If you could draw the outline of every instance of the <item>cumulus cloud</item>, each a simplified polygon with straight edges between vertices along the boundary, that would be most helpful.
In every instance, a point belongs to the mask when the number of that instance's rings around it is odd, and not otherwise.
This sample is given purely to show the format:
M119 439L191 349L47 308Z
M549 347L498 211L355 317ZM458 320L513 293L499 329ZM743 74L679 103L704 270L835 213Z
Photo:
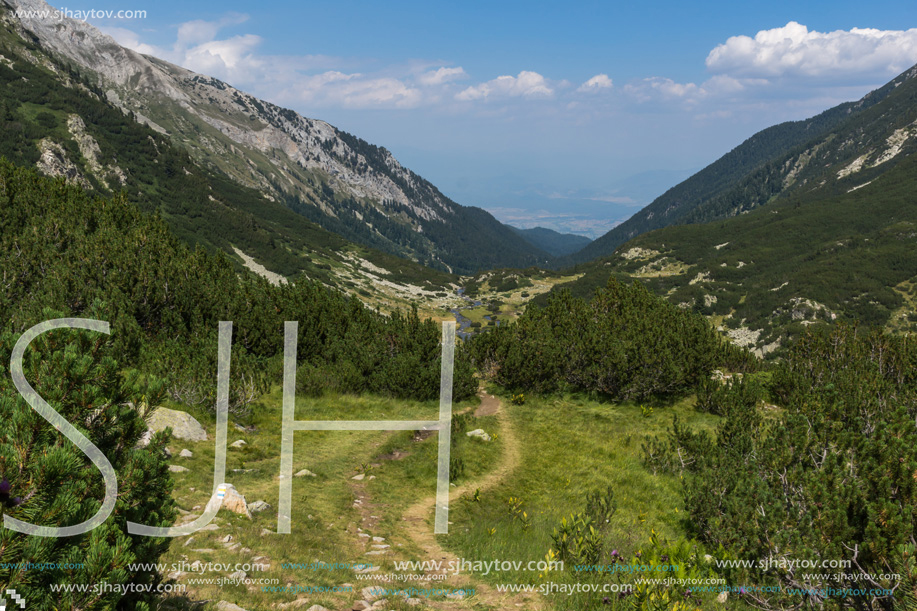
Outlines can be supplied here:
M906 30L883 30L854 28L848 31L840 30L826 33L810 30L804 25L792 21L783 27L760 31L752 38L748 36L733 36L710 52L706 60L706 67L714 73L753 78L797 77L843 80L858 77L869 77L872 81L896 75L917 62L917 28Z
M593 92L606 89L610 89L613 85L612 79L606 74L599 74L594 76L582 84L577 90L581 92Z
M420 90L407 84L396 78L366 76L358 73L348 74L336 71L330 71L300 79L296 97L303 102L319 105L337 105L350 108L385 107L404 108L416 107L424 100Z
M542 75L531 71L521 71L517 77L505 75L475 86L471 86L458 93L455 97L459 100L464 101L504 97L550 97L555 92Z
M261 62L254 57L252 53L262 40L259 36L249 34L237 36L224 40L215 40L202 43L186 50L183 55L183 65L188 69L210 75L227 76L239 69L257 69L261 67Z
M245 23L247 16L232 13L216 21L197 20L179 24L174 44L169 48L159 48L144 44L136 33L122 28L102 28L123 46L170 61L191 70L222 79L236 86L279 102L306 103L315 106L330 106L352 108L401 108L414 107L424 102L422 91L411 84L409 75L372 75L337 69L347 61L323 56L275 56L257 53L263 39L251 33L221 38L219 33L226 27ZM420 75L416 81L432 87L462 77L465 72L460 68L442 68Z
M441 68L423 73L418 78L419 83L426 86L434 86L443 84L452 81L460 79L467 78L467 74L462 67L447 68L442 66Z

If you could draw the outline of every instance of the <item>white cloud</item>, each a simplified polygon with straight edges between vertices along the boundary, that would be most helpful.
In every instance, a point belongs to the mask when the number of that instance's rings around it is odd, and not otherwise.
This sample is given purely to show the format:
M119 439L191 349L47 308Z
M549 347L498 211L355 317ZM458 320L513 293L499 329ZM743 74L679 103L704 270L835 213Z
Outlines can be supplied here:
M702 87L694 83L679 83L671 79L662 77L650 77L635 81L624 86L624 91L638 101L643 102L662 98L663 99L695 100L707 96L708 92Z
M226 77L231 75L235 70L242 69L250 70L259 68L261 64L253 55L254 50L263 40L258 36L249 34L234 37L224 40L215 40L199 44L187 50L183 57L183 65L188 69L210 75Z
M811 30L792 20L784 27L759 31L754 38L743 36L731 37L711 51L706 60L707 68L715 73L743 77L763 78L786 77L821 78L832 80L868 77L872 82L896 75L917 62L917 28L906 30L883 30L854 28L848 31L842 30L826 33Z
M183 48L189 46L212 41L216 36L220 29L233 25L238 25L244 23L248 20L248 16L243 14L231 13L216 21L195 20L179 24L177 37L176 46Z
M398 79L389 77L371 77L359 73L347 74L336 71L329 71L324 73L303 78L299 82L294 94L299 101L320 106L342 106L348 108L384 107L397 108L406 108L415 107L422 103L424 98L420 90L410 86Z
M247 22L247 15L231 13L213 21L195 20L178 25L172 45L159 48L145 43L137 33L120 27L101 27L124 46L221 79L261 97L308 112L320 108L397 108L442 107L507 116L521 99L550 99L554 104L532 106L534 112L560 111L579 122L590 123L615 113L680 107L696 116L714 117L726 108L776 107L786 110L795 101L807 108L858 97L863 86L875 84L917 62L917 30L891 31L856 29L821 34L792 21L783 28L762 31L753 37L735 36L710 51L705 63L712 76L705 81L687 82L655 75L617 86L606 73L597 74L578 85L563 79L548 79L536 71L525 71L467 85L468 72L443 60L410 60L400 65L383 65L364 70L372 62L315 55L278 56L259 52L264 39L254 34L231 35L224 30ZM476 108L462 103L471 101L491 102Z
M95 26L102 32L112 37L119 44L124 47L143 54L163 57L163 50L151 45L146 44L141 41L137 33L124 28L103 26Z
M517 77L506 75L498 77L490 81L466 88L455 96L457 100L466 101L502 97L549 97L553 95L554 91L543 76L535 72L529 71L521 71Z
M606 74L599 74L594 76L582 84L577 91L584 92L593 92L605 89L610 89L613 85L612 79Z
M443 84L455 80L467 78L467 74L462 67L449 68L441 67L441 68L423 73L417 79L420 84L427 86L434 86Z

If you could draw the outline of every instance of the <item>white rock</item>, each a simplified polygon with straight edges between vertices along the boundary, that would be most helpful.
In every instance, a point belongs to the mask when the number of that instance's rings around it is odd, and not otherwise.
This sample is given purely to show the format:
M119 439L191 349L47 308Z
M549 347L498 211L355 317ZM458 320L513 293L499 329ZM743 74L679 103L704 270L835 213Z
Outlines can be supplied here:
M189 458L193 457L193 453L190 450L186 449L182 449L179 455L181 457L185 458Z
M476 429L465 434L470 437L482 439L480 440L484 441L491 441L491 436L482 429Z

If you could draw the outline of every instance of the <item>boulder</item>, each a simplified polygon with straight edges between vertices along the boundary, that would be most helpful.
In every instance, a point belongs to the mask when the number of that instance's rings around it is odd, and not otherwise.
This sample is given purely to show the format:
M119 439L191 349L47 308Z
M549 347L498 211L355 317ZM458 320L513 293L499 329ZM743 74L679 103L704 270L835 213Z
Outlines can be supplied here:
M491 436L482 429L476 429L465 434L470 437L482 439L480 440L484 441L491 441Z
M380 598L381 594L384 590L381 586L370 586L362 589L360 593L362 599L370 602L374 601Z
M237 491L233 485L229 484L224 484L225 488L225 494L221 505L218 505L219 508L224 508L234 513L244 515L251 520L252 516L247 504L243 495ZM208 503L207 509L211 509L214 503L220 504L218 496L214 495Z
M186 472L190 470L185 467L176 465L169 465L169 471L175 473Z
M317 477L317 475L309 470L307 469L303 469L294 474L294 477L306 477L304 476L313 477Z
M185 458L191 458L193 457L193 453L189 450L185 449L182 449L179 455L180 457Z
M258 512L265 511L271 509L271 506L263 500L259 500L249 505L250 512Z
M216 606L217 611L247 611L247 610L233 603L225 601L219 601Z
M188 413L163 407L158 407L148 416L147 421L148 430L141 440L141 445L147 445L153 433L158 432L167 428L171 428L173 438L191 441L204 441L208 439L206 431L199 422Z
M232 447L236 448L240 448L248 444L243 440L240 439L229 445Z

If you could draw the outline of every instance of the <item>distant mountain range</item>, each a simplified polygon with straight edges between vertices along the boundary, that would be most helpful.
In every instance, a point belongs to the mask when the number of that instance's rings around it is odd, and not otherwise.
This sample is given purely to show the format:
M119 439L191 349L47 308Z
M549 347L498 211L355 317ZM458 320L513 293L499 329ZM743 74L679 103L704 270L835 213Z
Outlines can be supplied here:
M224 82L127 49L88 24L72 19L52 19L36 16L54 9L41 0L2 0L5 6L20 11L17 19L7 10L3 19L24 38L37 45L76 78L101 90L103 99L185 149L195 161L292 210L347 239L445 271L467 273L494 267L522 267L545 264L552 258L481 209L462 206L447 198L433 185L399 163L385 148L375 146L324 122L308 118L235 89Z
M561 233L551 229L540 227L522 229L510 226L512 230L516 232L531 244L553 256L558 257L577 252L593 241L585 236Z
M702 312L738 343L756 348L762 354L778 350L788 338L824 321L845 320L898 330L917 331L917 107L917 70L916 66L855 103L842 104L809 120L779 125L760 132L728 154L664 194L635 217L561 262L574 263L574 270L585 275L565 287L587 296L611 276L640 280L675 303ZM594 255L605 255L587 263L577 262Z

